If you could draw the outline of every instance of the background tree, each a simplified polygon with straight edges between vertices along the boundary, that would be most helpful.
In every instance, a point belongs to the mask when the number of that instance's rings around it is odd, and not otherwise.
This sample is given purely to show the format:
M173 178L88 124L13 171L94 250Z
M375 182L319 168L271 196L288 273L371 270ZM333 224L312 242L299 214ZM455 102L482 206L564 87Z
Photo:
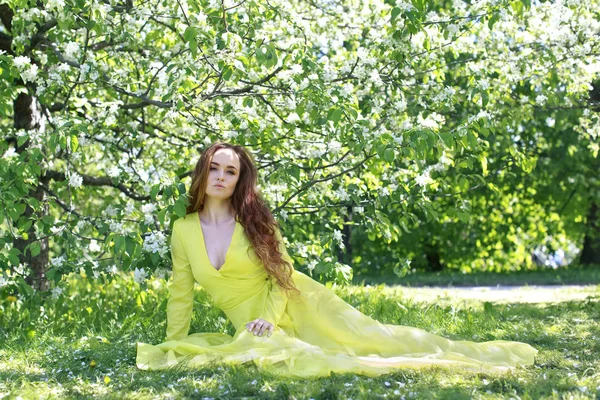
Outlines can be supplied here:
M580 4L541 4L530 8L528 1L503 1L494 3L362 1L336 2L175 1L105 2L13 0L1 5L0 66L2 73L0 112L4 141L0 143L1 196L0 223L7 227L1 239L0 264L9 265L12 282L27 292L30 283L43 291L47 278L58 281L64 273L82 268L88 275L134 269L139 276L168 266L168 230L174 220L184 215L187 196L184 182L204 145L221 139L244 144L254 153L262 173L261 190L284 223L291 251L300 259L300 268L316 272L324 279L349 280L354 268L364 268L369 262L401 271L422 253L438 268L466 265L486 269L490 263L516 266L555 214L540 214L544 201L519 209L519 218L534 218L522 229L518 251L501 243L514 240L501 233L498 204L509 204L516 191L526 199L514 167L530 173L537 166L529 144L513 140L515 129L531 132L551 115L553 104L572 104L585 109L589 83L597 77L597 17ZM576 148L585 160L597 159L597 148L587 128L598 124L588 113L571 110L562 129L579 133ZM552 227L560 244L581 236L583 221L574 221L571 229L563 222ZM495 203L486 202L483 188L500 195ZM582 179L596 189L586 192L597 199L597 187L583 171ZM342 264L332 254L353 250ZM589 208L583 199L568 217ZM531 95L543 90L544 102L532 101ZM478 232L464 229L477 220Z

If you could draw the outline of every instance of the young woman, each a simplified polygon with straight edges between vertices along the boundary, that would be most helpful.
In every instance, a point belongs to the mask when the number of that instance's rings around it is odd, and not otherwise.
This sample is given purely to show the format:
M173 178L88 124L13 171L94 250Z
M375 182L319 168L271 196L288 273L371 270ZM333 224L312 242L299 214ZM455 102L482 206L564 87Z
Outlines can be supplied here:
M220 142L206 149L195 167L189 192L190 200L186 216L175 221L171 237L172 279L169 284L166 341L157 345L137 343L137 368L156 370L183 363L188 366L197 367L216 361L234 364L253 361L258 367L280 375L307 377L347 372L375 375L392 371L399 368L444 365L477 372L502 373L516 367L533 364L537 350L525 343L498 340L479 343L467 341L452 341L417 328L381 323L360 312L337 296L329 289L293 268L293 261L286 251L278 225L257 190L257 171L251 156L243 147ZM236 332L233 337L220 333L195 333L188 335L193 306L195 281L199 283L235 326Z

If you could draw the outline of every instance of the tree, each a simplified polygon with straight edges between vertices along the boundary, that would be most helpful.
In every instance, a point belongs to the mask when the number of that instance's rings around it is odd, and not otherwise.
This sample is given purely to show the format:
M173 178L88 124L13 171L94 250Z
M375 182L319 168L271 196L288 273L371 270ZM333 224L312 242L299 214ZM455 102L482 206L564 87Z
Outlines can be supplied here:
M511 118L511 88L552 63L551 39L542 27L530 25L521 35L519 25L527 18L542 18L551 4L529 9L528 2L508 1L486 4L373 1L334 2L179 1L171 2L83 2L52 0L43 5L23 0L13 0L0 6L3 29L0 33L2 81L0 111L4 140L0 145L1 201L0 222L8 227L1 244L16 245L0 254L0 263L9 265L17 283L30 276L40 290L46 277L56 281L65 273L82 268L91 276L102 270L166 268L167 235L173 220L184 215L187 197L185 181L201 147L216 140L232 140L252 149L263 172L261 188L282 220L294 219L288 230L298 256L307 258L303 265L329 278L348 280L351 268L325 255L341 245L353 225L359 225L369 239L382 238L387 245L423 221L468 220L475 190L487 185L486 177L514 163L527 171L533 167L524 149L508 146L506 126L489 117ZM580 100L595 72L585 68L595 49L577 45L571 68L553 70L566 87L563 99ZM574 11L564 22L580 27L595 16L579 5L557 5L555 12ZM367 254L357 241L364 240L363 231L353 230L354 251ZM432 200L440 198L452 203L441 211ZM598 40L584 28L580 39ZM49 254L53 254L49 269L44 268ZM564 40L561 52L573 42ZM500 137L504 147L494 148Z

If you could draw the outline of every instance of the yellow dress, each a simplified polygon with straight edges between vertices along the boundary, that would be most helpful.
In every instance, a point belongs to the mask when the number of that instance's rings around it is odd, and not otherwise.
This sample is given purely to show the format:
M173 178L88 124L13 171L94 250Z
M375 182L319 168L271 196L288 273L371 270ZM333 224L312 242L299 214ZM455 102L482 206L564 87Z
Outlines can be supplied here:
M336 373L354 373L372 376L389 372L405 367L446 366L477 372L503 373L521 365L532 365L537 350L525 343L499 340L478 343L469 341L453 341L417 328L381 323L362 313L344 301L332 291L299 271L293 273L294 282L302 294L288 299L273 278L269 278L253 250L240 222L236 222L234 233L222 267L218 271L210 264L197 211L178 219L174 224L171 239L171 254L173 265L173 274L168 286L170 295L167 305L167 324L166 341L156 345L137 342L136 366L141 369L158 370L181 364L191 367L199 367L215 361L230 364L253 362L259 368L278 375L304 377L328 376L332 370ZM188 335L193 305L195 281L201 285L236 328L235 336L219 333L195 333ZM257 318L262 318L274 324L275 330L271 336L256 336L247 330L245 324ZM286 260L293 262L282 243L280 249Z

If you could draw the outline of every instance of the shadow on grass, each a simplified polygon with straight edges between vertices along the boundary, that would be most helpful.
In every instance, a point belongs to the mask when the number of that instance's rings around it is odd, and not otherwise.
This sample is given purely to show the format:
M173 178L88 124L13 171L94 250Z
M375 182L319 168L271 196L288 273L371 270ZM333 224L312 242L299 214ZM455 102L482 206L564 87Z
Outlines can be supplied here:
M147 334L128 332L127 339L107 336L109 343L72 341L68 346L63 337L46 336L11 343L9 353L4 345L0 346L2 353L20 354L26 365L33 365L44 373L28 373L24 367L0 371L0 382L12 382L13 387L34 387L39 383L48 388L61 388L62 394L71 397L94 396L119 399L134 396L138 398L153 397L176 393L183 398L238 398L242 397L263 398L285 398L302 395L316 399L369 398L388 395L423 398L472 398L475 392L538 397L552 396L552 390L563 392L578 390L577 375L582 376L598 367L595 355L600 353L600 329L595 321L600 320L600 307L597 298L590 298L586 301L571 301L555 304L491 304L479 309L462 310L456 320L465 325L453 330L444 327L444 318L448 319L450 308L429 308L424 313L422 304L408 304L407 312L401 316L390 316L383 307L380 311L387 317L372 315L375 319L409 326L434 327L440 335L457 340L471 340L471 329L477 326L478 341L495 340L514 340L528 343L540 350L534 366L503 377L491 375L468 373L457 374L447 369L434 367L418 370L404 369L375 378L345 374L333 374L328 378L308 379L278 378L262 372L253 364L238 366L217 365L193 370L142 371L135 367L135 342L140 341L159 343L163 337L149 338ZM94 392L98 385L104 388L104 393ZM472 313L471 322L466 322L468 313ZM388 301L390 307L395 307L395 301ZM48 349L62 349L48 354ZM110 375L109 384L103 379ZM487 323L478 326L478 320Z

